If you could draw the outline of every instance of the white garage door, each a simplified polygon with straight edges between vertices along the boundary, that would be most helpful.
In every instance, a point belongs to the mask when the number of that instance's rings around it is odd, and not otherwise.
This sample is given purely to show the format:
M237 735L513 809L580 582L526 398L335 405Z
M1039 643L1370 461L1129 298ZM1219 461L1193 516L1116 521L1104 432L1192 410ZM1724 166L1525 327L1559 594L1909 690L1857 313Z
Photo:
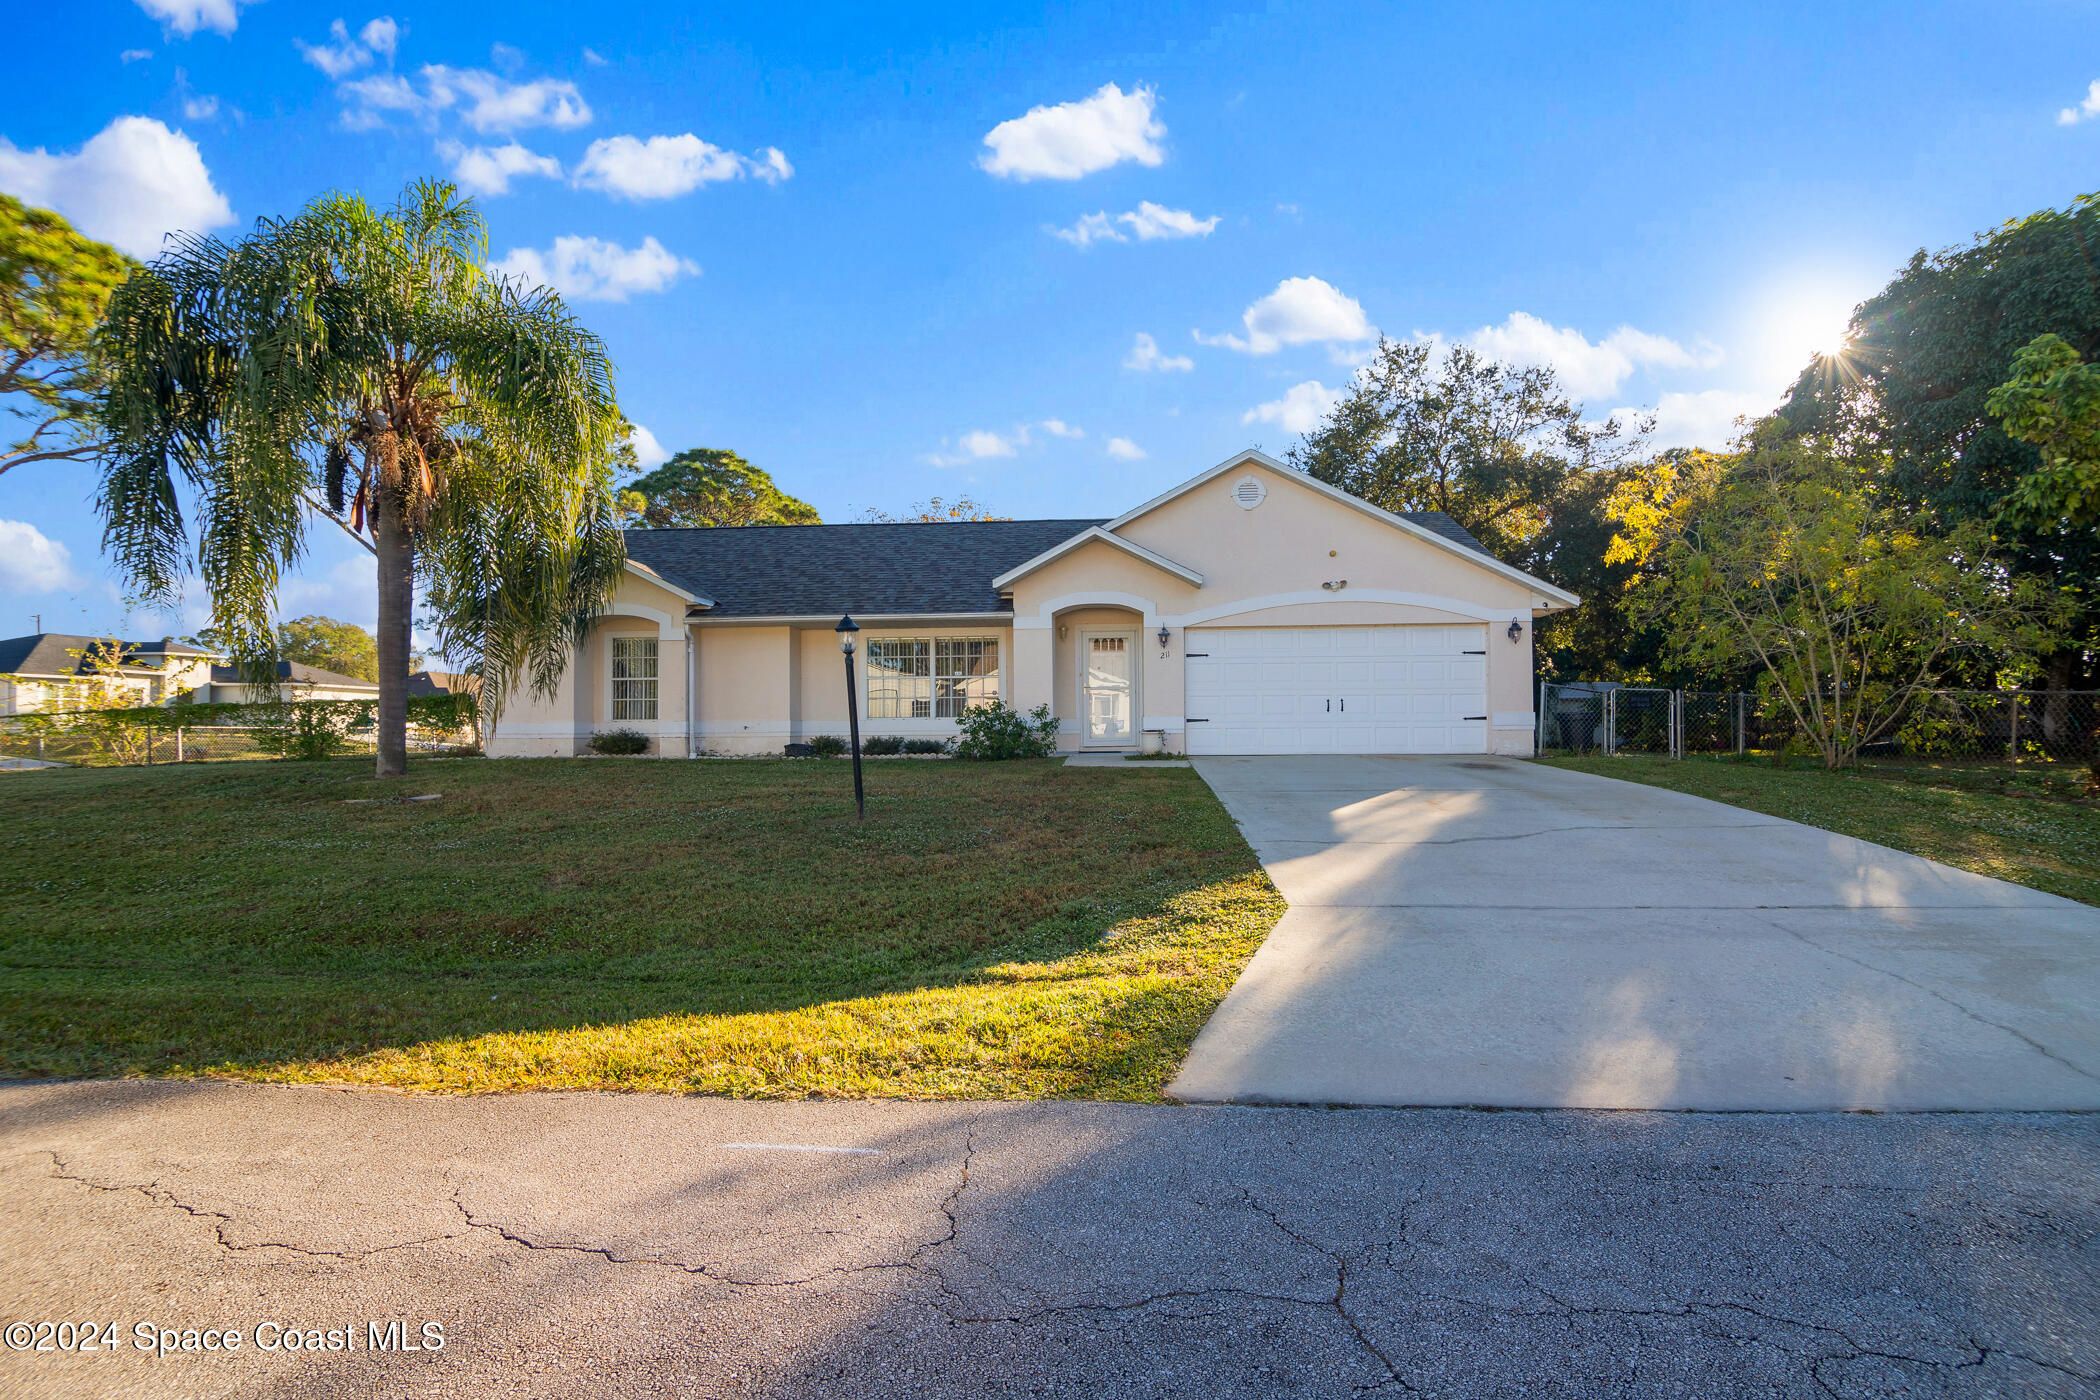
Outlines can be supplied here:
M1185 717L1188 751L1193 754L1409 753L1480 753L1487 747L1484 625L1287 628L1196 628L1187 632Z

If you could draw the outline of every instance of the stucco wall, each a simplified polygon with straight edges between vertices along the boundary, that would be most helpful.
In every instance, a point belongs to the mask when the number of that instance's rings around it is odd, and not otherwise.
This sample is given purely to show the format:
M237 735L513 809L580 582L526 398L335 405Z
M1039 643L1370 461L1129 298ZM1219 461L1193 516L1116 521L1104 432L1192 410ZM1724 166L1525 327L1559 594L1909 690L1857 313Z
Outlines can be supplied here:
M590 736L599 729L617 727L637 729L651 736L653 753L681 757L685 751L686 713L685 598L632 572L624 575L606 615L595 625L586 644L575 652L552 696L537 696L527 683L509 692L486 749L492 757L575 755L586 750ZM610 719L610 638L617 636L655 637L658 643L658 718L654 721L614 721Z

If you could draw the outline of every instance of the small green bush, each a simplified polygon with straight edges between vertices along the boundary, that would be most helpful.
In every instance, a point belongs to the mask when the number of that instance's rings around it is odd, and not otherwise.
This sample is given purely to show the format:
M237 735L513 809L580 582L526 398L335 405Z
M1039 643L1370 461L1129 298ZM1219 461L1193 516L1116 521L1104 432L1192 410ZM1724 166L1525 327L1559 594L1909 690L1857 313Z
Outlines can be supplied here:
M948 751L948 743L944 740L925 738L917 738L904 741L900 752L907 754L940 754Z
M845 755L850 750L846 738L835 735L817 735L809 737L807 744L813 756L827 758Z
M871 756L883 756L899 754L904 751L905 740L900 736L872 736L862 741L861 750L863 754Z
M594 733L588 744L593 752L603 755L637 755L647 753L650 747L649 737L637 730L623 728Z
M989 761L1045 757L1054 752L1059 720L1051 716L1047 703L1024 715L997 700L968 709L959 721L960 732L952 751L959 758Z

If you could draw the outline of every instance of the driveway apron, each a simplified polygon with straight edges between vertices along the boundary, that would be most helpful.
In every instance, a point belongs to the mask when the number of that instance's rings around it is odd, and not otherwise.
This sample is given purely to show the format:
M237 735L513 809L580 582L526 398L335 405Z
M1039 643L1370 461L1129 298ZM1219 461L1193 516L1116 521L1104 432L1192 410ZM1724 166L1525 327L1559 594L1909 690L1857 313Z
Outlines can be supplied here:
M1501 758L1200 758L1195 764L1238 822L1291 907L1199 1036L1169 1094L1193 1102L1753 1110L2100 1110L2100 910L1830 832L1661 789Z

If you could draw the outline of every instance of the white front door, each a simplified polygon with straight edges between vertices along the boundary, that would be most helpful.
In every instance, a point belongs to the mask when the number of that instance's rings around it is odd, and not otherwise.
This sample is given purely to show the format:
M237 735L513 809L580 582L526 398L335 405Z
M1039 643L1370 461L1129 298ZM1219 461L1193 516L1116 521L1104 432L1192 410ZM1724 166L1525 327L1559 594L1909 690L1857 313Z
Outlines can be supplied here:
M1479 753L1487 750L1486 631L1481 624L1285 628L1197 628L1186 632L1185 695L1188 752L1195 754L1400 754Z
M1081 705L1086 725L1085 744L1098 746L1129 745L1135 738L1133 667L1135 652L1135 633L1107 633L1085 632L1080 636Z

